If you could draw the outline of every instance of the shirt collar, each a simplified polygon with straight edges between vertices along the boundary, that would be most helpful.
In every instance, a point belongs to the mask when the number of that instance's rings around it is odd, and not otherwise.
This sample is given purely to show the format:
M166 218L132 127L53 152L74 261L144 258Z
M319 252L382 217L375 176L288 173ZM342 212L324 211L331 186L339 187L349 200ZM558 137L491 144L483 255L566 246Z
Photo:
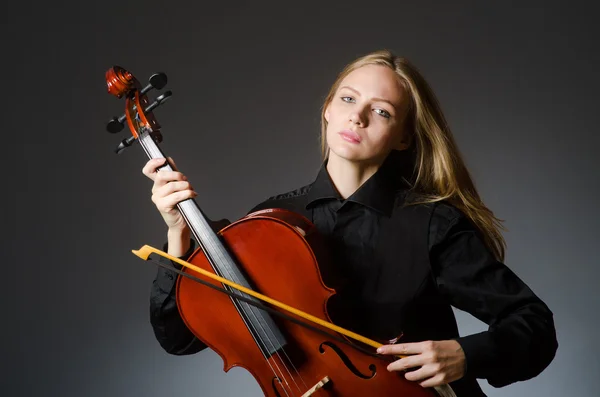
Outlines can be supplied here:
M412 171L411 164L413 164L411 153L413 152L392 150L377 172L365 182L349 197L345 201L358 203L383 213L389 216L392 212L394 206L396 191L406 189L409 187L408 179ZM327 160L322 165L316 178L307 196L306 210L320 203L331 200L337 200L345 202L335 187L326 168Z

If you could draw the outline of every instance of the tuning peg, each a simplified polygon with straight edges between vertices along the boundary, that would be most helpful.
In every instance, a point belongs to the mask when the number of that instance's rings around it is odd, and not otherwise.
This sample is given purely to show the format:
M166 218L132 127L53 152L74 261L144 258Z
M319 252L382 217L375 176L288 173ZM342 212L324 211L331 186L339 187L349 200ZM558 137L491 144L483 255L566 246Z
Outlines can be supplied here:
M165 87L167 83L167 78L166 74L161 72L162 73L156 73L152 75L149 79L149 84L140 91L142 95L149 91L149 90L154 88L155 89L159 90Z
M123 115L119 117L114 117L108 122L106 127L108 132L113 133L117 133L121 131L124 127L124 123L126 119L126 115ZM145 112L147 113L153 110L168 100L172 95L172 91L166 91L165 93L156 98L154 102L147 107L146 106ZM134 105L134 111L136 108Z
M136 140L136 138L132 136L130 136L122 141L117 147L115 150L115 153L119 154L126 148L132 145Z
M148 106L145 110L145 112L149 112L153 110L157 107L165 102L172 96L172 92L170 90L168 91L156 98L154 102Z
M149 79L149 84L140 91L140 95L143 95L152 89L160 90L166 86L168 80L165 73L160 72L152 75ZM108 132L113 133L119 133L124 127L124 123L126 119L126 115L124 114L119 117L114 117L108 122L106 127ZM164 102L173 94L170 90L161 95L155 101L145 109L145 112L149 112Z
M106 127L109 133L119 133L124 128L124 124L123 124L125 116L124 115L119 118L115 117L114 117L108 122Z

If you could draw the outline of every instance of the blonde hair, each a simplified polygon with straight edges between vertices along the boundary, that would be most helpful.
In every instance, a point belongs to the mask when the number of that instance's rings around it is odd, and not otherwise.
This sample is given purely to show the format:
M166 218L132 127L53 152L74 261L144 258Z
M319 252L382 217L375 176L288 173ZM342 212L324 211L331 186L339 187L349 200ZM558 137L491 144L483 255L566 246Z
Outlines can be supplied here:
M419 203L431 203L445 200L463 212L482 234L485 243L498 260L504 260L506 244L501 232L502 222L482 202L458 148L435 94L419 71L407 59L396 56L388 50L381 50L365 55L348 64L338 76L323 104L321 115L321 146L323 159L327 158L329 151L326 141L327 122L325 118L325 110L332 100L342 80L354 70L366 65L384 65L395 71L410 99L408 111L405 121L405 131L411 135L412 145L416 151L415 164L415 177L412 188L422 199Z

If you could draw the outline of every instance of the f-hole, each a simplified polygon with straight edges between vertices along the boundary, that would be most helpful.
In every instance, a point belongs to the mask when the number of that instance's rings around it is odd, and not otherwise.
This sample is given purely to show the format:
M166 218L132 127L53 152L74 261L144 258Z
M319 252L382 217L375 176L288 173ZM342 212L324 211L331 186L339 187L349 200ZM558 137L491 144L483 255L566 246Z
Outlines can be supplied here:
M340 358L348 369L354 374L359 377L363 379L370 379L374 377L376 373L376 367L374 364L370 364L368 368L372 372L369 374L364 374L360 372L348 357L339 347L334 344L330 342L323 342L319 347L319 352L323 354L325 351L325 346L331 348Z

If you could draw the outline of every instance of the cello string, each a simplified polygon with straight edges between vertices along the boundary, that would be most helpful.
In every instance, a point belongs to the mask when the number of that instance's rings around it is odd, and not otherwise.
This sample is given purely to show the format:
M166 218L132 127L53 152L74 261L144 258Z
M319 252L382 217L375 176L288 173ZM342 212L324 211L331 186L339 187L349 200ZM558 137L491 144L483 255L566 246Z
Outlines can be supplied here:
M300 388L286 366L284 361L279 354L279 350L274 348L275 346L269 334L258 320L257 316L252 310L248 311L248 303L245 308L241 305L245 304L234 299L233 303L249 331L255 340L264 357L275 376L280 379L280 384L288 396L284 383L289 387L291 393L293 388L291 387L284 373L279 366L276 359L274 363L277 372L273 367L261 345L256 341L260 341L265 347L270 346L286 369L297 389L301 392ZM210 250L205 247L205 242L212 250L213 256L217 256L220 263L224 263L227 259L220 253L219 245L215 245L211 239L199 239L198 243L200 244L206 257L216 270L217 267L224 274L221 276L231 280L235 280L227 267L222 268L215 266L216 260L209 254ZM264 332L269 343L267 344L264 339L257 331L256 325L252 323L258 323L258 325ZM229 286L224 285L223 288L232 292ZM250 318L246 319L245 316L254 317L255 321ZM269 327L268 329L273 337L272 330Z
M301 381L305 388L308 389L308 387L305 381L300 373L287 353L285 347L282 347L281 350L287 361L291 366L293 370ZM277 356L288 373L292 379L295 385L302 394L302 391L295 380L293 376L290 372L290 370L286 364L285 360L283 360L279 353L279 350L276 351ZM265 331L263 326L259 323L260 327ZM249 306L248 302L243 304ZM268 338L270 342L272 346L272 341ZM268 331L272 333L271 329Z
M239 306L246 304L246 310L243 310L246 316L253 316L255 321L254 323L251 318L248 323L244 318L244 314L240 313L242 318L249 329L254 338L259 340L266 346L267 344L257 331L255 323L266 333L266 331L247 303L242 301L238 301ZM261 346L257 343L262 352L266 362L270 366L276 377L280 380L280 384L288 396L288 394L285 388L285 384L290 389L290 393L294 396L293 388L289 383L287 378L279 366L277 360L273 360L275 367L279 373L279 375L273 370L273 366L267 356L267 352L265 352ZM297 389L301 392L300 388L291 374L284 361L279 354L279 350L275 348L274 344L270 337L267 334L267 341L269 342L270 346L275 352L275 354L291 378ZM227 286L222 286L231 292L234 292ZM238 299L233 294L232 295L233 299Z
M155 144L152 137L149 135L150 130L143 126L140 126L139 114L135 116L135 121L138 126L138 140L141 146L150 158L165 157L161 152L159 148ZM266 355L261 346L258 346L266 360L273 373L276 378L283 378L283 379L287 385L287 381L282 370L279 367L275 361L275 365L279 374L275 370L272 365L266 357ZM256 330L257 329L252 330L253 326L251 327L246 320L242 314L241 317L242 319L254 338L256 339L256 334L263 344L264 342ZM215 263L206 250L204 250L205 255L210 262ZM213 245L213 252L219 252L219 250L214 250L215 248L210 239L204 239L204 241L208 241L210 245ZM290 396L281 382L280 383L287 397ZM274 347L271 341L269 337L269 342L271 342L271 346ZM231 275L229 275L228 279L231 279ZM299 389L298 385L295 386ZM282 363L284 361L280 359ZM291 386L288 386L291 390ZM235 301L234 304L235 307Z
M260 328L267 336L267 340L271 346L280 362L291 378L298 391L302 394L302 391L299 386L294 377L291 373L286 362L290 365L306 389L308 389L307 384L289 356L284 346L279 349L275 349L274 343L271 339L271 336L276 339L272 329L268 326L265 328L259 320L253 310L248 303L244 302L239 305L244 305L251 310L249 310L250 315L253 317ZM229 275L228 279L233 280L232 276L229 272L227 268L224 269ZM285 361L278 352L281 350L286 359ZM262 337L257 335L261 342L265 343ZM222 286L226 289L232 290L227 286ZM279 370L279 367L275 361L275 364ZM283 375L283 377L287 384L287 381ZM213 252L221 252L216 250ZM246 313L248 313L247 309Z
M296 387L300 393L303 393L290 371L284 360L279 353L279 349L275 350L273 342L269 336L266 337L271 346L275 351L275 354L290 377L293 383ZM282 347L281 349L299 377L304 385L306 386L306 384L289 358L289 357L285 351L285 348ZM274 360L276 366L281 373L283 379L288 386L288 387L292 388L289 384L285 375L284 375L276 361ZM253 316L258 322L261 329L266 332L265 328L260 323L255 315L251 309L250 311ZM245 302L241 303L249 307L249 304ZM272 333L271 329L269 327L268 331ZM269 359L265 357L266 361L269 362Z
M208 282L174 267L163 263L155 259L150 258L148 259L157 265L177 273L183 276L227 295L232 296L253 306L285 319L298 325L319 333L330 338L347 345L359 351L364 354L369 356L393 360L393 357L381 356L358 345L329 332L331 331L326 331L282 312L276 310L267 306L263 303L251 301L248 297L241 295L240 291L230 291L216 285L208 283Z
M267 345L264 339L257 331L256 327L253 323L257 324L266 336L268 343L283 366L294 384L300 393L302 393L302 391L297 383L279 352L280 349L275 349L275 346L271 337L275 338L273 332L268 326L266 330L248 303L244 302L238 302L239 305L245 305L246 309L244 311L247 316L252 316L255 321L250 320L250 326L256 335L254 337L260 340L263 344ZM287 384L290 389L294 389L290 385L284 373L279 366L276 359L274 362L275 366L279 372L282 380ZM286 357L302 381L306 388L306 384L291 361L284 348L281 349L283 351ZM230 272L226 268L224 269L227 274L229 281L234 279ZM265 353L263 352L268 365L272 367L270 361ZM231 290L229 286L222 286L226 289Z
M268 326L265 328L256 315L248 303L242 302L237 302L240 306L245 305L245 314L254 318L254 322L250 317L250 323L254 323L257 324L266 336L267 341L270 346L286 371L299 392L302 393L302 390L291 373L285 360L281 357L280 350L282 351L286 358L288 363L292 366L294 371L303 383L305 388L309 388L304 380L288 355L284 347L280 349L276 349L272 339L270 338L276 339L272 329ZM227 259L221 255L220 247L215 245L211 240L208 240L208 244L210 244L213 251L217 253L221 260L221 263L226 261ZM289 385L287 378L279 366L277 360L273 360L275 365L285 383ZM266 345L264 338L258 333L255 324L251 325L256 334L256 338ZM234 280L234 278L227 267L220 270L227 273L227 279ZM267 362L269 362L267 355L263 353ZM229 286L222 286L226 289L231 290ZM214 261L214 258L207 258L208 259Z
M160 150L150 135L151 129L147 128L140 123L139 112L135 117L135 121L138 127L138 140L145 151L150 158L165 157ZM277 357L282 364L298 390L300 389L285 362L279 353L279 349L275 349L271 336L274 337L273 330L269 327L265 327L269 330L265 329L252 309L248 310L249 307L247 303L236 302L240 307L247 306L243 311L246 315L250 314L258 325L266 335L266 338L271 346ZM224 248L220 244L216 244L209 238L204 238L204 242L211 246L212 252L218 255L221 263L226 262L226 256L222 255L221 248ZM256 326L252 326L253 330L250 328L243 315L240 314L243 321L255 339L258 338L265 345L264 339L256 330ZM306 387L306 383L292 362L284 348L282 347L283 352L291 365ZM278 366L276 359L274 363L281 377L287 385L288 382L283 372ZM264 351L262 351L263 355L275 376L278 376ZM204 250L207 259L214 264L218 263L208 254L209 250ZM233 278L226 266L224 270L228 273L228 279L233 280ZM249 323L254 323L251 318ZM203 240L198 238L199 243ZM259 349L262 350L259 343ZM223 286L227 289L230 287ZM195 232L199 234L199 230ZM220 239L216 240L220 243Z

